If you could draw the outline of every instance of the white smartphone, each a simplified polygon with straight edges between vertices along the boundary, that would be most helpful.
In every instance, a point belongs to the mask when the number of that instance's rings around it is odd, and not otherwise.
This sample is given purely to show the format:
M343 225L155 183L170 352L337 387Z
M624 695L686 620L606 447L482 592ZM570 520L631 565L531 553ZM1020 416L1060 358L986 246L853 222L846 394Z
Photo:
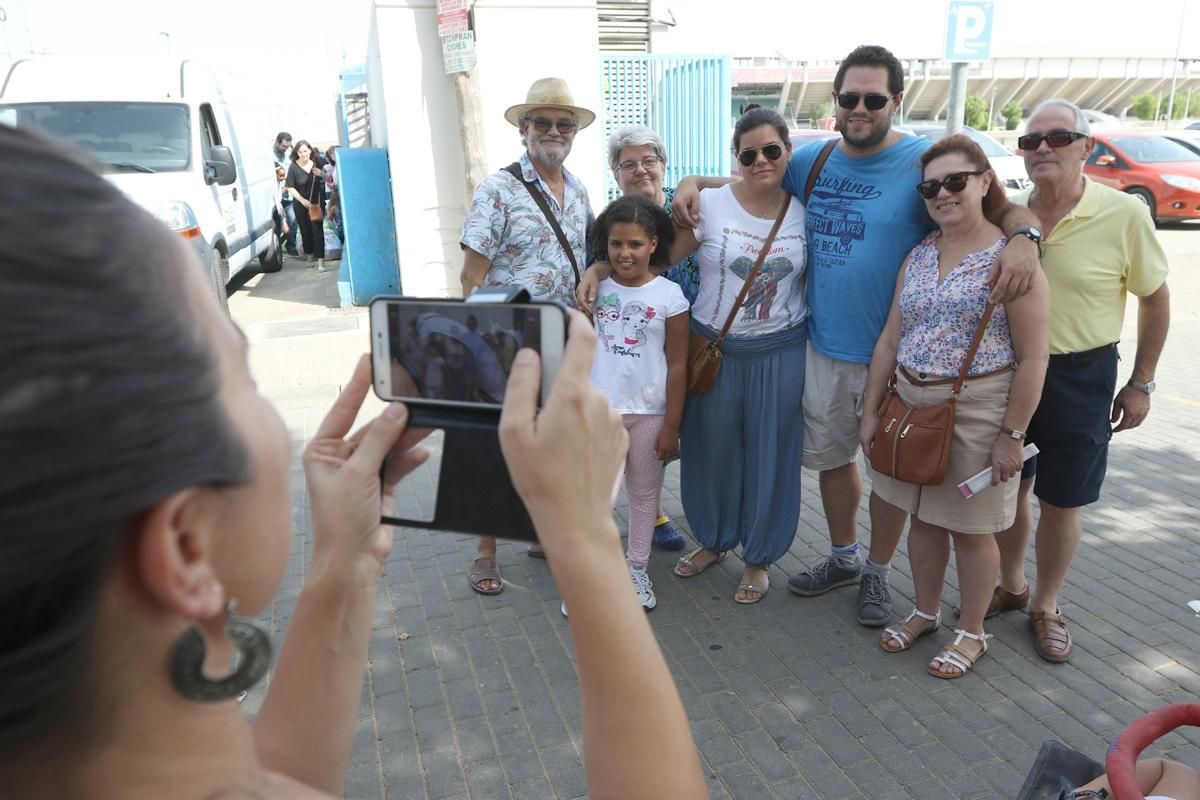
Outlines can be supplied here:
M403 401L418 405L499 409L503 402L507 380L517 351L528 346L541 354L542 380L539 404L544 401L560 367L565 345L568 318L566 307L555 302L508 303L504 302L472 302L394 297L377 297L369 304L374 391L381 399Z

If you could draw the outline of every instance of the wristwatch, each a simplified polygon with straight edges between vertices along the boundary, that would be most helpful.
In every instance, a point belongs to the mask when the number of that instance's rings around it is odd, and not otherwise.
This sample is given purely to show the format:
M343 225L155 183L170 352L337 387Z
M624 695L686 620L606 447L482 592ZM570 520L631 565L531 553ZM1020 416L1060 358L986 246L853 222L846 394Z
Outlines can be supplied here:
M1149 395L1153 393L1156 387L1156 383L1152 380L1148 382L1143 383L1130 378L1127 385Z
M1040 247L1043 240L1043 234L1040 228L1032 226L1028 226L1017 230L1013 232L1013 236L1024 236L1028 238L1034 243Z
M1026 432L1006 427L1001 427L1001 433L1015 440L1021 441L1025 440L1027 435Z

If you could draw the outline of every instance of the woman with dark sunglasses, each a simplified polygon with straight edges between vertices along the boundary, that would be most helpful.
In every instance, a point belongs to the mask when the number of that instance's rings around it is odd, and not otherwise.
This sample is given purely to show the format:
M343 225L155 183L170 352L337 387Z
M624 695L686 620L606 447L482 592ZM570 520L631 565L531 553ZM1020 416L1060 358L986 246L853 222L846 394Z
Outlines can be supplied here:
M1049 292L1045 277L1037 272L1030 292L993 309L956 401L955 424L946 476L941 484L918 486L875 472L872 502L881 501L908 512L911 520L908 548L916 595L916 606L903 622L885 629L879 643L886 652L900 653L940 625L940 602L951 542L954 546L960 583L961 613L952 641L926 668L935 677L950 679L963 676L988 649L983 621L999 572L999 553L994 534L1008 528L1015 518L1026 428L1039 400L1049 353ZM925 408L949 399L989 302L987 276L1007 240L1000 228L989 221L1008 202L982 149L961 133L941 140L922 155L923 179L916 187L940 232L911 251L901 267L888 320L874 350L868 376L860 442L868 453L881 423L880 413L890 381L908 408ZM992 485L970 496L963 496L957 485L990 466Z

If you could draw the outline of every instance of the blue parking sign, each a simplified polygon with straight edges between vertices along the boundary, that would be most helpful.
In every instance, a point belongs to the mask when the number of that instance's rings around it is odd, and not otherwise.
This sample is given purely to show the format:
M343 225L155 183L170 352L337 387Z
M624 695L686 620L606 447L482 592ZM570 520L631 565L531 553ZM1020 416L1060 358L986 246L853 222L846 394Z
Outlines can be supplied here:
M950 0L948 8L945 59L951 62L984 61L989 60L991 41L994 3L989 0Z

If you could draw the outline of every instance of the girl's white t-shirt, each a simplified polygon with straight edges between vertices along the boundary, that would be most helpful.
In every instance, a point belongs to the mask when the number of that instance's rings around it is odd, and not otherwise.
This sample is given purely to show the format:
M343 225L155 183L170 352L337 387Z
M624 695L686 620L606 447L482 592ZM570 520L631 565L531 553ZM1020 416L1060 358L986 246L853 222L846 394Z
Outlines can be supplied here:
M609 278L601 281L598 287L594 319L598 337L597 351L591 375L592 383L606 394L612 408L623 414L663 415L666 411L667 361L665 355L667 319L688 311L689 305L678 284L659 276L639 287L626 287Z
M774 219L761 219L744 210L734 196L731 185L700 192L699 224L695 229L700 279L699 293L692 309L693 318L718 333L724 325L735 301L774 223ZM767 256L730 329L730 336L751 337L781 332L799 325L808 315L805 293L806 244L803 205L792 197L788 211Z

